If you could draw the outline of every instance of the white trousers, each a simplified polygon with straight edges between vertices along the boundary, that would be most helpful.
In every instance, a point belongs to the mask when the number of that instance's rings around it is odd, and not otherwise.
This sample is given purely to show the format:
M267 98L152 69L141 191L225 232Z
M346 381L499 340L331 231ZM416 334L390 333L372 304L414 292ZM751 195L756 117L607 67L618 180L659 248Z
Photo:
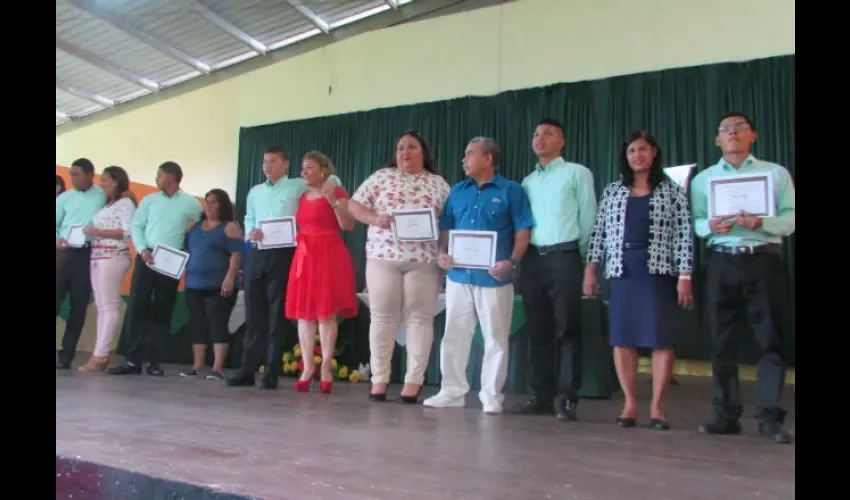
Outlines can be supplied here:
M497 287L483 287L456 283L447 279L446 292L446 317L445 330L440 349L441 371L442 377L441 392L451 397L463 397L469 390L466 372L471 347L476 327L480 322L484 345L484 354L480 380L481 389L479 395L483 404L500 404L505 400L501 390L506 382L510 332L514 300L514 284Z

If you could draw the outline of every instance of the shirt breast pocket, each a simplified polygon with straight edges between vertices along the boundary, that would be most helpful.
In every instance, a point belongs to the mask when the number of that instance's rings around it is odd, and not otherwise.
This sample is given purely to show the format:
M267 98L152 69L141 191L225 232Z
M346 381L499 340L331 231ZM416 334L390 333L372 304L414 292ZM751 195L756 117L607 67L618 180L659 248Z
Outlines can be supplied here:
M507 204L503 202L494 202L487 205L484 210L483 216L490 228L497 229L510 224L510 213Z

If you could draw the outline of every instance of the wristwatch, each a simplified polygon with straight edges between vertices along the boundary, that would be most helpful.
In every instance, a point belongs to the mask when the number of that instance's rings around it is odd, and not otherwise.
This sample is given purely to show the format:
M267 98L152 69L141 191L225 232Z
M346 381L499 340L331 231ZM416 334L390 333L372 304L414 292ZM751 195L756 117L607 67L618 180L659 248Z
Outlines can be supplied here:
M514 259L510 259L511 264L512 266L512 270L515 270L518 265L518 262Z

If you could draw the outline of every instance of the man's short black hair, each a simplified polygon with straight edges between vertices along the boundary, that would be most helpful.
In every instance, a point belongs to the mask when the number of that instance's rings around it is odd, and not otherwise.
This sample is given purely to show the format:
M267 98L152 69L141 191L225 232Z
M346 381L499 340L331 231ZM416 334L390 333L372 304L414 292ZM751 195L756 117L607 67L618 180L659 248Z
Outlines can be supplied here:
M71 163L71 167L77 167L81 169L85 174L94 174L94 165L89 159L85 158L80 158Z
M174 175L177 182L181 182L183 174L180 166L175 162L171 161L167 161L159 166L159 170L165 173Z

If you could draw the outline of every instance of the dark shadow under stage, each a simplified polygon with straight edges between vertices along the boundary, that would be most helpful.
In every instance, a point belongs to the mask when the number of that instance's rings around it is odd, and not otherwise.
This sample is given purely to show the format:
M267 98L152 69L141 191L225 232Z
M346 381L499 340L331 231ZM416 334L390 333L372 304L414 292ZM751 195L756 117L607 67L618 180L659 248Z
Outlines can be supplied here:
M667 433L644 428L622 429L613 424L620 410L619 394L611 401L581 401L578 423L561 423L550 417L487 416L481 412L476 393L468 396L466 409L439 409L367 401L368 384L339 383L332 395L295 393L287 377L277 391L222 387L217 382L179 378L177 366L166 366L165 378L56 372L57 499L92 500L119 498L123 500L194 499L411 499L573 499L602 500L628 498L637 500L747 498L791 499L795 497L795 445L779 445L756 436L753 383L743 383L746 402L743 436L706 437L695 433L696 426L710 414L710 379L679 376L680 385L669 388L668 416L673 429ZM794 387L788 385L784 404L790 411L787 428L794 434ZM644 406L652 388L640 383ZM436 387L427 387L424 395L436 393ZM390 396L398 395L399 387L391 387Z

